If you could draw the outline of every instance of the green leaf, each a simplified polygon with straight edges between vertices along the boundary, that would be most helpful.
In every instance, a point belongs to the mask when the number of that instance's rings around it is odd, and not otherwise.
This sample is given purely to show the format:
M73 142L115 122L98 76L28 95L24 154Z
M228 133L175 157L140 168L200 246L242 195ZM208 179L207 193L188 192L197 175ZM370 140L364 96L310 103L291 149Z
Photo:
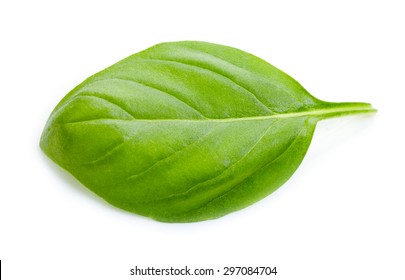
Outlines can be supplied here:
M295 80L266 62L252 55L234 48L202 42L186 42L163 43L131 56L90 77L65 96L52 113L43 132L40 145L44 152L55 162L68 171L88 188L111 204L123 209L158 220L168 222L191 222L217 218L247 206L267 196L287 181L300 164L308 148L317 122L326 118L352 114L375 112L369 103L331 103L322 101L312 96Z

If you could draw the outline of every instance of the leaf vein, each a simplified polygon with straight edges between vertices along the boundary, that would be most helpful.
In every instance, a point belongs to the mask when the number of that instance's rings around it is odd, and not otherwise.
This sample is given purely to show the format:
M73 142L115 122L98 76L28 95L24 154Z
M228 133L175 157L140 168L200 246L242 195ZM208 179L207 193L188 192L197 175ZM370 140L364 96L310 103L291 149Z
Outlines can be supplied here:
M160 159L145 169L138 173L131 175L127 177L121 182L119 183L125 182L129 180L133 179L140 176L144 174L150 170L155 166L160 163L169 159L187 148L192 146L196 143L199 142L208 135L212 133L215 129L211 129L206 132L206 133L199 137L195 140L178 150L161 159Z
M84 97L88 97L98 99L111 104L119 108L131 117L133 118L131 119L136 119L136 118L132 113L128 111L120 105L104 97L95 95L96 94L98 94L95 92L82 92L75 96L75 98Z
M153 201L161 201L184 195L198 188L200 185L213 181L219 177L238 163L245 159L254 149L264 137L273 126L281 120L275 120L277 121L271 123L260 136L251 147L241 158L237 160L229 166L224 169L224 170L214 177L204 181L196 184L185 191L177 194L173 194L167 197L161 199L155 200Z
M102 79L103 81L108 80L113 80L124 81L134 83L138 85L158 91L170 96L174 98L180 102L184 104L195 111L202 117L207 119L208 117L203 114L203 113L193 106L180 98L175 94L170 92L166 90L168 89L162 89L155 86L150 85L142 82L137 81L133 79L116 77L112 77L114 78L106 78Z
M189 47L183 47L185 48L198 53L213 57L225 63L233 66L244 71L248 71L248 72L253 74L258 77L262 78L266 79L265 78L262 74L256 73L230 62L218 56L202 50L193 48L188 46ZM265 80L272 85L272 86L281 90L282 91L287 93L300 103L302 103L302 100L297 96L284 87L282 87L278 84L276 84L267 79ZM281 70L276 69L279 71Z
M235 189L247 180L253 175L257 173L266 167L270 165L282 157L295 143L304 129L306 127L304 126L297 135L296 137L282 153L275 158L273 159L269 162L265 164L261 167L252 173L250 174L240 182L234 185L228 190L219 196L215 197L197 208L192 211L197 211L211 204L215 201L223 197Z
M216 75L226 79L230 81L243 90L248 93L265 109L270 113L276 114L274 113L277 113L272 110L266 105L265 105L263 101L259 99L257 95L255 93L228 76L225 75L219 72L214 70L207 67L204 67L200 65L188 63L181 61L166 59L167 58L163 59L162 58L156 59L149 58L147 59L141 59L143 60L161 62L166 62L176 64L184 65L190 67L201 69L205 70Z
M96 164L105 159L112 154L118 149L126 143L125 141L122 141L120 142L112 147L112 148L108 150L100 156L94 160L84 164L82 165L84 166Z

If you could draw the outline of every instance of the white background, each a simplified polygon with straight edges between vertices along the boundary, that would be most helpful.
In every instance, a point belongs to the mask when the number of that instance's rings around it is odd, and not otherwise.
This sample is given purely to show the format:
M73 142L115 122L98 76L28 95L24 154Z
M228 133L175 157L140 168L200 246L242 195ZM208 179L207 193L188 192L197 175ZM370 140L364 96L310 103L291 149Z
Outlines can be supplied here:
M396 1L194 1L38 1L2 1L0 5L0 122L0 255L3 279L155 279L129 276L129 270L135 266L211 268L220 269L225 266L277 266L278 275L268 279L405 279L405 153L404 149L405 9ZM43 155L38 145L41 131L52 109L65 94L87 77L129 55L160 42L177 40L200 40L234 46L263 58L292 76L317 97L329 101L362 101L372 103L379 111L376 115L349 117L325 121L319 124L307 155L297 172L282 188L255 205L217 220L191 224L167 224L157 222L113 208L91 193ZM224 277L224 279L253 279L258 277ZM216 276L199 279L222 279Z

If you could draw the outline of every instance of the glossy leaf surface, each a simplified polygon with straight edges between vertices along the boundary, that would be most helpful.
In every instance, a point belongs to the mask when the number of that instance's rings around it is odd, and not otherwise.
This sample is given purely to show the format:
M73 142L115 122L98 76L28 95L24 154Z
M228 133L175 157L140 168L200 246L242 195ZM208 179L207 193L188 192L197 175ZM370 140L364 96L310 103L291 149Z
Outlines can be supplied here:
M172 222L191 222L216 218L247 206L265 197L286 182L300 164L308 148L317 122L328 117L376 111L367 103L328 103L314 98L295 80L266 62L245 52L229 47L201 42L176 42L160 44L129 57L87 79L68 94L57 106L52 113L41 137L41 148L54 161L68 171L91 190L110 203L120 208L161 221Z

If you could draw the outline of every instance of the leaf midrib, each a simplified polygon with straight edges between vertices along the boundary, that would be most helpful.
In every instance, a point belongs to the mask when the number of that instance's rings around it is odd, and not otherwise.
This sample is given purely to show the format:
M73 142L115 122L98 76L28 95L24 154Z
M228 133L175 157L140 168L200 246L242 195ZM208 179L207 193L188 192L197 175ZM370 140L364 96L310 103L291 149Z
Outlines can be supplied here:
M229 122L252 121L258 120L279 119L293 118L304 117L319 117L319 119L336 117L337 116L352 115L356 114L373 113L377 111L367 103L337 103L333 106L337 107L316 109L299 112L286 113L267 116L246 117L234 118L213 119L209 118L205 119L135 119L129 120L119 119L103 118L88 120L69 122L63 124L74 124L87 122L104 121L119 121L132 122L136 121L153 122Z

